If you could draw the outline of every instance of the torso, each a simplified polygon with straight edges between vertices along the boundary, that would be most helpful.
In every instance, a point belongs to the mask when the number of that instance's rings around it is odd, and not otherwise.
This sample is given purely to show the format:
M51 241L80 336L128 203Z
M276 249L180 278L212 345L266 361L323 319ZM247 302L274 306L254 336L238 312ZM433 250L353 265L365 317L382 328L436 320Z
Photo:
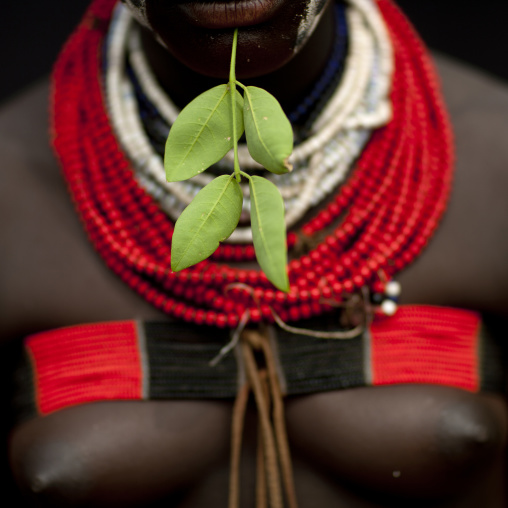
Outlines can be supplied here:
M3 238L0 265L0 341L19 338L38 331L77 323L138 318L144 320L165 319L165 316L151 307L110 272L88 242L74 210L47 140L47 84L39 85L5 107L0 116L0 153L3 167L0 186L1 210L0 237ZM504 319L508 308L508 148L505 133L508 131L508 90L497 82L444 59L438 60L445 96L454 125L457 145L457 169L451 205L435 237L417 262L397 277L403 286L402 303L425 303L474 309ZM400 450L400 462L407 460L408 437L398 436L396 430L389 433L386 443L369 442L377 407L382 407L384 396L372 396L369 388L355 391L356 405L350 402L351 392L323 394L290 401L287 408L289 432L295 449L296 477L308 506L333 506L336 500L350 501L352 506L375 506L370 501L360 499L354 489L343 488L334 479L337 473L345 481L360 484L362 475L369 477L369 458L376 448L378 457L387 451ZM189 482L197 486L190 494L187 492L181 506L224 506L223 497L210 504L210 492L227 492L226 470L228 465L229 404L197 403L168 403L169 407L153 404L137 414L152 431L150 439L132 444L134 454L145 446L156 449L160 439L171 449L171 429L187 428L188 446L197 453L182 452L187 458L192 478L183 478L181 486ZM125 421L115 410L108 422L103 419L107 412L86 413L115 443L119 419ZM425 494L425 485L418 482L424 462L406 476L410 492ZM493 414L503 413L498 399L486 397L481 403ZM376 470L371 476L373 490L379 488L379 471L384 467L381 460L374 461ZM329 441L336 427L330 423L336 417L341 428L334 437L333 451L326 453ZM420 407L423 416L438 408L431 401ZM181 420L168 417L174 415L171 404L180 404ZM162 451L159 455L160 467L172 457ZM405 387L393 387L390 401ZM188 429L186 421L201 421ZM419 425L414 421L411 431L418 432ZM371 422L363 426L354 417ZM312 422L306 416L310 412L314 417ZM323 467L332 474L323 474Z

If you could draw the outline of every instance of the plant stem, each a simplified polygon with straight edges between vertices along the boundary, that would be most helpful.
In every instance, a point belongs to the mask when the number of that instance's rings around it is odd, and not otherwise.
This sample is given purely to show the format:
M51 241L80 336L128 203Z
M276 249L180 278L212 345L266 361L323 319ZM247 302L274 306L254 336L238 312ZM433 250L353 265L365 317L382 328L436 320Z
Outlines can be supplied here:
M236 27L233 37L232 50L230 68L230 75L229 79L230 83L236 83L235 67L236 61L237 42L238 38L238 30Z
M245 92L246 93L248 93L247 87L240 82L236 80L235 79L236 85L237 85L241 87Z
M237 181L241 181L239 161L238 158L238 145L236 123L236 77L235 73L236 55L238 36L238 29L236 28L234 32L231 58L230 71L229 84L231 96L232 115L234 150L234 170Z

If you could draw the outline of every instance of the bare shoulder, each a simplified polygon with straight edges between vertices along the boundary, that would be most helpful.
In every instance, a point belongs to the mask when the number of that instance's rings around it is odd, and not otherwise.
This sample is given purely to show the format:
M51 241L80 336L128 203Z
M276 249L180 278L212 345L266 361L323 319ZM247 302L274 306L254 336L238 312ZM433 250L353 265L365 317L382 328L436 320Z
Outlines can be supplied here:
M21 310L28 316L31 305L30 294L25 286L27 279L25 274L34 272L33 263L38 261L38 246L45 242L48 216L58 213L58 189L60 185L55 163L51 155L48 140L47 104L48 84L42 82L4 105L0 111L0 161L2 169L0 176L0 200L3 218L0 224L0 231L2 246L0 253L0 311L3 315L1 321L6 323ZM19 298L20 293L24 295L24 299Z
M401 276L407 301L461 306L498 314L507 314L508 302L508 221L508 85L478 71L442 56L437 56L436 61L441 79L443 91L454 129L456 150L456 170L452 194L448 210L438 231L421 258Z
M46 328L99 320L154 317L155 311L122 284L106 267L90 246L73 206L49 143L48 112L49 85L46 81L33 87L0 108L0 211L2 219L0 223L0 339L24 335Z
M43 82L30 88L26 91L0 107L0 155L2 166L0 191L2 195L2 202L10 203L9 196L13 196L14 192L21 185L28 194L36 182L43 184L50 179L54 183L58 173L53 170L54 164L48 142L48 117L47 108L49 89L47 82Z

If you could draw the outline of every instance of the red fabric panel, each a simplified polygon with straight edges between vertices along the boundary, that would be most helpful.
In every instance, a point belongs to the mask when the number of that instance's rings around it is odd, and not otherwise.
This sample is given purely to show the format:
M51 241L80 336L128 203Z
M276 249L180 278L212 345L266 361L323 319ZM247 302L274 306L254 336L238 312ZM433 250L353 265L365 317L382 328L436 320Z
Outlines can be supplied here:
M33 363L37 406L40 413L44 415L65 407L99 400L140 399L142 395L142 373L135 321L109 323L75 326L36 334L26 339L26 346Z
M372 385L378 385L412 383L428 383L452 386L475 392L480 388L478 346L480 323L480 316L474 312L462 310L429 306L401 306L393 317L377 317L371 327Z

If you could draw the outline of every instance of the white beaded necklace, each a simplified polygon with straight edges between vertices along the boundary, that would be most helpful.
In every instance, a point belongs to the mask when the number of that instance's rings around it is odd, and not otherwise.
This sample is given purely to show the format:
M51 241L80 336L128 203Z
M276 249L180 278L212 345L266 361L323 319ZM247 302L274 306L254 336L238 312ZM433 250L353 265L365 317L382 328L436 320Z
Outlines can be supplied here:
M388 96L393 66L392 47L382 18L373 0L348 0L347 16L350 38L344 73L340 84L324 109L313 123L310 137L296 147L291 157L295 170L285 175L267 175L281 190L286 206L286 224L288 228L294 225L310 208L318 203L345 179L347 173L368 140L371 130L386 123L390 119L391 110ZM172 219L176 219L201 188L212 180L212 175L203 173L188 181L170 183L166 182L162 158L154 149L142 125L133 86L125 71L125 53L128 45L130 63L144 94L170 126L180 112L158 84L142 52L138 29L133 25L130 13L121 4L116 10L107 41L106 91L108 111L116 134L135 170L139 183L157 200ZM239 227L227 241L235 243L252 242L251 227ZM245 168L261 168L252 158L243 144L239 151L240 165ZM244 196L244 214L247 218L250 206L248 186L242 185ZM232 170L232 158L229 153L221 162L225 169Z

